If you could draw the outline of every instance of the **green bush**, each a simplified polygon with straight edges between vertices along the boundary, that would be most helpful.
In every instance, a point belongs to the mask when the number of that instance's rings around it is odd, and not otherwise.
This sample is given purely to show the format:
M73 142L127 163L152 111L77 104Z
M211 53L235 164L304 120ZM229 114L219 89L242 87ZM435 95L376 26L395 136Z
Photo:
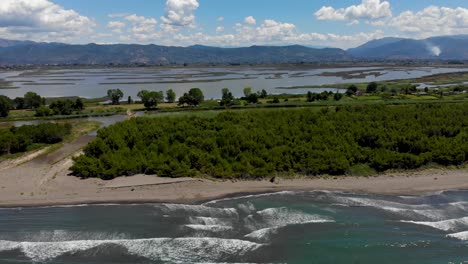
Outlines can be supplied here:
M75 176L109 179L123 175L133 175L138 173L155 174L168 177L203 175L220 178L251 178L264 177L276 174L331 175L353 174L360 170L381 172L392 169L414 169L432 163L444 165L460 165L468 160L468 104L456 104L388 106L382 105L342 106L334 111L326 107L319 111L308 108L284 110L254 110L238 112L223 112L211 118L190 116L132 119L98 131L98 137L85 148L84 155L76 158L72 170Z
M50 123L44 123L36 126L28 125L19 127L15 127L5 130L0 130L0 155L17 153L27 151L28 147L34 144L54 144L62 141L66 135L71 134L71 125L67 123L63 125Z

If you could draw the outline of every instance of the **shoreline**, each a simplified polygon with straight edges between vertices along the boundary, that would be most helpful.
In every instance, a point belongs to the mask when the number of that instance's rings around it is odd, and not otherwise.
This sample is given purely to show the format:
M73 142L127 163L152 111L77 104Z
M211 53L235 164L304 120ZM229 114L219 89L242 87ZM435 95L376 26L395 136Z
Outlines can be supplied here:
M0 193L0 209L82 206L101 205L139 205L161 203L186 204L201 204L215 200L239 198L251 195L257 195L274 193L286 191L328 191L345 192L374 195L406 195L415 196L444 191L459 190L468 190L468 169L431 169L417 172L405 172L372 177L357 177L349 176L333 179L314 178L280 179L275 184L267 180L257 181L216 181L186 178L180 179L170 179L139 175L131 177L117 178L118 182L93 179L81 180L72 176L60 175L61 180L71 181L76 188L81 189L87 195L72 194L58 191L41 197L25 197L25 195L6 197ZM120 184L123 182L127 185L112 188L112 184Z
M0 170L0 208L14 208L87 205L100 204L139 204L158 203L199 204L210 201L229 198L285 191L331 191L383 195L421 195L435 192L451 190L468 190L468 168L457 169L443 168L391 173L384 175L364 177L350 176L341 176L328 178L308 177L289 179L277 177L273 183L267 179L259 181L251 180L211 180L199 178L164 178L148 175L137 175L129 177L121 177L108 181L104 181L96 178L82 179L70 175L69 167L73 164L72 157L80 153L81 149L95 137L84 135L64 144L61 148L12 167Z

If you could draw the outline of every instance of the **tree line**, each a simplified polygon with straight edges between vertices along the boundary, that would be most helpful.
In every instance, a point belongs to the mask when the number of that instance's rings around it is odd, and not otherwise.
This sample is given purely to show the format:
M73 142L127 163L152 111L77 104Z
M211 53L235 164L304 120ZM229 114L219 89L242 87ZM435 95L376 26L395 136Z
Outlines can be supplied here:
M133 119L99 130L98 135L84 150L84 155L77 157L71 169L74 175L85 178L94 177L109 179L124 175L132 175L140 173L171 177L206 175L218 178L254 178L283 174L320 175L324 174L339 175L350 173L357 166L363 166L378 172L394 169L415 169L428 164L460 165L468 161L468 103L453 104L427 104L396 106L374 105L352 106L340 106L318 109L259 110L222 112L211 118L189 116Z
M38 125L27 125L19 127L12 127L9 129L0 129L0 155L11 154L28 151L33 145L42 144L54 144L62 141L65 137L71 133L72 126L68 123L64 124L45 123Z

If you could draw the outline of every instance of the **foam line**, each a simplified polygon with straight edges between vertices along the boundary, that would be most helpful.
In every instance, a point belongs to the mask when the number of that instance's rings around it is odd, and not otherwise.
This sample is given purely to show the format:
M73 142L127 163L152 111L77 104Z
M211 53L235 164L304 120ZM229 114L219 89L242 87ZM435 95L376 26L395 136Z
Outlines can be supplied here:
M27 257L36 262L42 262L49 261L63 255L76 253L107 245L115 245L125 247L129 254L147 258L151 260L157 261L181 263L192 262L210 262L223 261L223 257L235 255L242 256L261 247L262 244L242 240L232 239L210 238L153 238L151 239L115 240L88 240L74 241L52 242L17 242L0 240L0 252L5 251L20 250Z
M457 231L461 229L466 229L468 226L468 217L462 217L464 218L453 219L441 221L434 222L420 221L400 221L402 222L428 226L441 230L446 231Z

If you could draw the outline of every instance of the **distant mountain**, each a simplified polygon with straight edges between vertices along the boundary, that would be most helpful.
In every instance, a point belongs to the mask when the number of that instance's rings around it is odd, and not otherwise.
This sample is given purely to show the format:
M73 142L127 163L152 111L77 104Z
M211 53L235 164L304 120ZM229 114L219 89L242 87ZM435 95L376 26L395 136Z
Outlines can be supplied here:
M104 45L91 44L83 45L72 45L60 43L40 43L29 41L21 41L0 39L0 65L73 65L112 64L117 65L140 64L156 65L177 64L270 64L293 63L334 62L342 61L379 60L468 60L468 35L434 37L421 40L399 38L386 38L370 41L360 46L346 51L335 48L314 48L297 45L285 46L257 46L234 48L223 48L198 45L184 47L126 44Z
M371 41L356 48L346 50L349 54L355 57L365 59L389 59L393 60L414 59L422 59L461 60L468 60L468 35L457 35L455 36L448 36L434 37L421 40L392 38L387 38Z
M12 45L0 49L0 65L20 65L31 64L35 65L52 64L185 64L268 64L313 62L324 61L347 61L352 58L343 50L334 48L315 49L297 45L289 46L256 46L240 48L221 48L198 45L187 47L173 47L153 45L135 45L131 44L105 45L90 44L84 45L45 44L31 43L30 44Z
M31 41L24 41L12 40L4 39L0 38L0 48L15 46L22 45L35 44L35 42Z
M12 40L4 39L0 38L0 48L4 48L9 47L27 45L56 45L54 46L61 45L67 45L63 43L52 42L52 43L41 42L27 41L29 40L24 41L16 40Z
M403 40L403 38L386 37L381 39L372 40L358 47L349 49L347 50L349 54L351 54L354 56L361 56L361 55L366 53L368 51L366 50L377 48L384 45L396 43L397 42Z

